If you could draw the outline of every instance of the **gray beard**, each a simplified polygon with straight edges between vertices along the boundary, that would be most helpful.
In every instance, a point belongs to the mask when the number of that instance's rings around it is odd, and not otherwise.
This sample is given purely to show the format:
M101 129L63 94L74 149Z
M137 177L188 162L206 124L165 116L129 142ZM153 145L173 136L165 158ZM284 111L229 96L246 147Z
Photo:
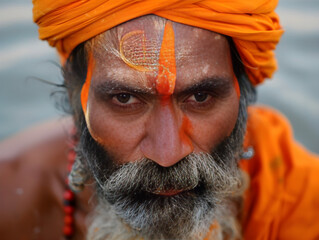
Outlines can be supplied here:
M122 239L203 239L209 231L210 226L214 223L219 226L210 234L211 239L224 239L225 235L229 239L241 239L240 225L237 220L243 193L247 185L244 176L239 168L237 163L242 152L242 144L245 131L246 121L244 106L242 104L234 131L210 153L193 153L183 159L173 166L165 168L160 166L148 159L142 159L122 165L115 164L112 157L97 143L93 139L85 126L83 130L77 152L80 157L86 161L97 183L98 203L95 212L92 216L87 238L91 240ZM171 196L157 195L158 191L181 190L181 193Z
M211 235L212 239L223 239L226 234L229 239L240 239L240 228L237 222L237 205L244 189L243 178L240 172L236 166L231 167L219 166L209 154L192 154L171 168L164 168L165 172L152 162L146 159L139 162L123 165L121 169L112 174L104 185L98 187L99 204L96 209L89 231L88 239L186 239L203 239L207 233L211 224L219 224L219 228ZM164 191L170 189L184 190L184 192L173 196L161 196L156 194L157 191Z

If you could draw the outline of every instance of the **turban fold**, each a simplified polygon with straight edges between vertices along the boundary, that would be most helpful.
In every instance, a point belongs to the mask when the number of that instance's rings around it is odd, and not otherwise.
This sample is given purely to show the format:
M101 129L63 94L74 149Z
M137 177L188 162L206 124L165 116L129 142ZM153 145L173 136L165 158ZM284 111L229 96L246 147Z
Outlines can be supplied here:
M205 29L232 37L237 49L239 53L251 82L255 85L261 82L266 78L270 78L276 69L276 62L273 51L283 32L279 23L279 19L274 10L279 0L167 0L33 0L33 19L39 26L39 33L40 39L47 40L51 46L55 46L60 54L66 58L77 45L109 29L134 18L149 14L154 14L173 21Z

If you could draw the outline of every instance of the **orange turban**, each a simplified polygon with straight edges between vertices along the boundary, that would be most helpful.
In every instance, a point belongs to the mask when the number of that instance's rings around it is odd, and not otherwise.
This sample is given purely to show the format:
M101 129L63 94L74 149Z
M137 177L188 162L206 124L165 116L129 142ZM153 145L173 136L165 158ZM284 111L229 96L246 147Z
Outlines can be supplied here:
M47 40L51 46L56 47L58 51L63 57L67 57L77 45L105 31L122 23L140 16L150 14L154 14L173 21L209 30L232 37L244 64L251 82L255 85L261 82L266 78L270 78L276 69L276 62L273 51L283 32L279 23L279 19L274 10L277 4L278 0L164 0L33 0L33 16L34 20L39 26L39 31L40 39Z

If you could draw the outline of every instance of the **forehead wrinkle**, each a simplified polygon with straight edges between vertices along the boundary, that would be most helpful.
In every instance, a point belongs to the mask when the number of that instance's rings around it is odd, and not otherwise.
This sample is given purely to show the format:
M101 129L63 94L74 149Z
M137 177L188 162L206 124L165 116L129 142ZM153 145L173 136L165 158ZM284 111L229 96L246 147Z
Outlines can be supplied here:
M173 22L176 30L176 45L175 50L176 48L176 61L177 65L183 64L184 61L193 61L193 58L202 57L203 52L198 56L198 52L197 47L201 48L205 47L208 51L205 51L204 54L208 54L213 45L218 45L216 46L224 47L224 45L228 45L228 42L225 36L208 30L190 26L183 24Z
M92 39L93 44L94 52L96 56L102 58L106 57L105 53L106 54L112 55L107 57L110 58L111 56L115 57L120 57L120 54L118 50L119 48L119 43L118 36L122 30L119 26L119 28L113 28L103 33L98 35Z

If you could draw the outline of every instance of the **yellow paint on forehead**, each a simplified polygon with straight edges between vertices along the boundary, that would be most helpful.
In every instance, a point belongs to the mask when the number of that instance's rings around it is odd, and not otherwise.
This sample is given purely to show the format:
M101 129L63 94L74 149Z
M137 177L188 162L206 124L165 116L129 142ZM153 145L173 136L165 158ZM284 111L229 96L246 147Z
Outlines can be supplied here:
M132 31L127 33L121 38L120 43L120 57L127 65L136 70L144 72L153 70L157 67L158 55L158 49L156 41L150 39L146 39L145 32L141 30Z
M159 58L158 65L158 75L156 81L156 88L158 93L162 95L169 95L173 94L175 88L176 76L176 70L175 47L175 39L174 30L171 22L167 21L164 31Z

